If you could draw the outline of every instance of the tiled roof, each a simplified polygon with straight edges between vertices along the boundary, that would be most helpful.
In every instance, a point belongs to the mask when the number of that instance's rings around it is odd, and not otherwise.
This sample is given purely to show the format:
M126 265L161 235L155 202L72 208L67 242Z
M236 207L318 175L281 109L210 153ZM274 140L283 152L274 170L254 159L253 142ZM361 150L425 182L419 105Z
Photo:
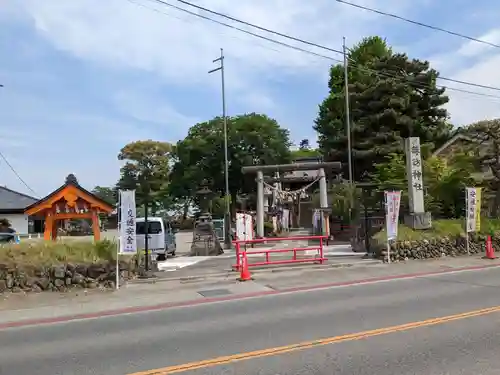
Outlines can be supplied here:
M38 201L38 199L19 192L14 191L5 187L0 187L0 210L24 210L25 208Z

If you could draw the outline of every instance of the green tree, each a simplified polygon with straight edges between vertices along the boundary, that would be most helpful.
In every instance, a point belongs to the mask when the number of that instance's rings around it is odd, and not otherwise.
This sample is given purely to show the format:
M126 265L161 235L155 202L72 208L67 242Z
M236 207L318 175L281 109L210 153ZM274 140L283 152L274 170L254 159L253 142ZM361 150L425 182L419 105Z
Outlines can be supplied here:
M424 166L424 182L427 187L428 202L429 210L436 216L448 218L458 218L463 216L465 212L465 188L475 184L472 174L474 168L471 158L464 154L459 154L449 160L436 157L432 157L427 160Z
M321 154L320 150L316 149L297 149L299 150L294 150L290 151L292 160L296 160L302 158L312 158L312 157L316 158L320 158Z
M497 218L500 211L500 119L482 121L469 125L464 132L475 140L475 144L470 146L478 150L477 154L479 167L487 167L490 173L484 174L484 181L482 181L488 191L493 197L492 215Z
M224 217L225 211L225 201L223 197L216 197L210 201L210 209L212 216L216 218L220 218Z
M304 139L299 142L299 145L298 149L294 150L291 151L291 159L294 160L302 158L309 158L313 157L318 158L321 156L320 150L311 148L310 143L308 139Z
M203 180L197 175L201 172L196 167L195 163L189 162L189 152L185 147L183 141L179 141L177 145L173 146L172 158L171 161L173 166L170 175L170 183L168 188L169 196L172 200L175 206L182 207L183 214L182 215L184 221L187 217L189 207L192 203L195 196L195 193L199 186L197 185ZM180 160L182 155L183 161ZM178 144L181 147L179 150Z
M121 177L117 184L118 189L135 189L136 193L137 205L141 205L151 207L154 214L158 209L162 208L162 203L166 200L169 178L169 165L170 155L172 148L171 144L165 142L149 140L133 142L124 146L118 156L118 160L126 162L121 169Z
M299 145L299 149L302 150L309 150L310 148L310 144L308 139L304 139L300 141Z
M431 149L445 142L450 136L451 126L446 122L447 112L443 107L448 101L443 88L436 88L437 72L429 67L429 63L409 58L404 54L395 54L383 39L379 37L366 38L349 52L349 88L353 165L355 180L359 181L370 177L376 163L382 163L387 156L394 152L403 153L403 139L410 136L419 136L422 144L431 143ZM345 119L345 90L344 69L342 65L335 65L330 69L329 94L320 106L314 129L319 133L319 146L326 160L341 161L347 169L348 152Z
M330 205L332 218L340 219L342 223L346 224L350 223L351 217L357 217L358 213L358 205L356 204L361 198L359 189L357 189L355 185L351 185L346 181L339 183L335 183L330 186L328 190L328 201ZM320 201L319 192L317 191L312 195L312 200L314 207L320 207Z
M117 206L117 200L118 192L116 187L112 187L96 186L92 191L92 193L104 201L113 206ZM102 213L99 215L102 227L107 227L108 223L109 215Z
M232 205L237 201L236 197L238 193L245 193L254 191L256 186L254 175L243 175L241 170L243 166L256 165L266 165L290 162L290 143L288 130L281 128L275 120L261 114L252 113L227 118L229 170L229 183ZM170 191L173 196L179 199L193 197L204 179L210 181L210 189L219 196L225 196L224 136L222 118L217 117L209 121L197 124L191 127L186 138L176 144L175 151L175 164L172 170Z
M78 180L74 174L70 174L66 177L65 182L67 184L72 184L77 185L79 184Z
M116 205L117 201L117 191L115 187L96 186L92 191L92 193L104 201L111 205Z
M435 217L457 218L462 216L465 208L465 200L464 195L465 187L474 185L474 181L471 176L474 168L473 164L469 156L464 154L460 154L448 160L437 157L430 157L424 160L423 169L423 174L425 193L425 200L426 210L430 211ZM379 190L398 189L402 191L402 205L403 209L407 209L408 205L408 191L406 175L405 158L401 154L393 153L386 157L385 162L376 164L374 173L372 175L372 181L377 185Z

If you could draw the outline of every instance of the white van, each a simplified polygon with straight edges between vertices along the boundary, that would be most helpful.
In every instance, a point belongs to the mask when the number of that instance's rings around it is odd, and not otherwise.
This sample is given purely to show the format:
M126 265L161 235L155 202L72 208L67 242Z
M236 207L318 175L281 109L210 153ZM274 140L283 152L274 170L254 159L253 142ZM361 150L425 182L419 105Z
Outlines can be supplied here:
M175 256L176 252L176 247L175 232L168 221L160 217L148 217L148 250L159 258L162 259L166 259L167 255ZM138 249L145 249L145 218L136 218L136 236Z

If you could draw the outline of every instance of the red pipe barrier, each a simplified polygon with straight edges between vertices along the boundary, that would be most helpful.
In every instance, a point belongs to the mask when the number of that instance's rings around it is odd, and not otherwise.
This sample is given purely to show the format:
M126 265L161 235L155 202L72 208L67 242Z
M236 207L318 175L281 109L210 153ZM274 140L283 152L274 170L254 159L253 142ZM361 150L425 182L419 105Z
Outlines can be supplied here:
M236 263L232 268L240 271L243 254L246 258L246 266L251 267L282 264L304 263L313 262L318 262L322 264L328 259L324 257L323 249L325 240L327 240L328 236L295 236L297 237L271 238L267 238L248 240L241 240L233 241L236 252ZM275 249L257 250L253 247L251 252L241 248L242 245L263 243L284 241L285 240L291 241L298 240L318 240L319 244L316 246L298 247L283 249ZM309 258L298 258L296 253L306 251L309 250L318 250L318 256L314 256ZM278 253L293 253L292 259L276 260L271 260L271 254L275 254ZM254 254L265 254L265 261L263 261L252 263L248 262L248 256Z

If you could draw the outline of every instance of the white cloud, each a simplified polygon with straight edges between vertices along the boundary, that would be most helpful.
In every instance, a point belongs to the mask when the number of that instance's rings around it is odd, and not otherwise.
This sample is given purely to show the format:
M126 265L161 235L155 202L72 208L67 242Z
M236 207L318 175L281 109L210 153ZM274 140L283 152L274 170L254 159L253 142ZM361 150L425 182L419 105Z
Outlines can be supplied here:
M500 71L498 67L500 63L500 52L496 48L475 42L465 41L458 49L444 52L438 56L429 58L433 67L440 71L441 75L450 78L487 86L500 88ZM500 91L487 89L445 81L438 81L441 85L482 94L497 96L498 98L483 96L451 90L446 91L451 100L447 105L453 124L461 126L484 119L500 118ZM500 29L496 28L489 31L477 39L483 39L495 43L500 43Z
M493 98L452 91L449 91L450 101L448 108L453 122L457 125L464 125L484 119L489 119L500 118L500 91L490 90L450 83L449 86L490 95L498 96L498 98ZM492 56L480 59L469 67L458 71L451 76L455 79L472 82L479 84L496 87L500 87L500 71L498 68L500 65L500 53Z
M11 87L8 95L4 95L0 103L0 111L2 118L0 125L0 150L23 178L40 195L44 195L62 184L66 175L74 172L84 186L90 188L98 184L113 184L117 180L120 166L117 155L121 147L128 142L146 138L162 139L162 131L153 127L145 128L130 120L122 120L87 111L86 108L74 108L66 106L66 102L56 103L41 97L18 93ZM1 183L17 190L27 192L24 186L4 162L0 162Z
M476 56L482 53L488 53L493 51L492 45L491 46L473 41L469 41L461 46L457 53L464 56L468 57L472 56ZM477 38L477 39L486 41L487 42L495 44L500 44L500 29L495 29L488 32L488 33Z
M62 2L58 0L28 0L25 8L32 18L38 31L58 48L70 52L79 57L115 67L140 69L159 74L167 81L181 85L211 85L218 88L213 79L208 78L207 71L213 68L212 61L217 55L220 47L224 47L227 57L228 88L241 92L250 89L255 83L255 78L272 77L276 69L298 72L309 72L317 58L259 40L241 33L183 13L151 1L143 0L74 0ZM357 40L376 16L329 0L318 1L313 4L299 0L241 0L237 4L232 0L204 0L196 3L261 25L329 45L340 46L342 36L345 32L350 40ZM385 0L386 7L403 8L410 2L391 0ZM222 22L232 22L219 18Z
M269 112L275 109L276 104L273 99L269 96L262 92L258 92L256 89L243 95L239 100L244 103L250 108L259 108L263 112Z
M121 91L116 93L112 99L119 111L139 121L155 123L160 125L160 129L170 129L175 128L180 129L187 128L200 121L200 120L194 117L184 115L177 111L171 105L160 100L161 96L148 95L146 98L142 95L129 91ZM169 141L175 142L178 139L169 139Z

